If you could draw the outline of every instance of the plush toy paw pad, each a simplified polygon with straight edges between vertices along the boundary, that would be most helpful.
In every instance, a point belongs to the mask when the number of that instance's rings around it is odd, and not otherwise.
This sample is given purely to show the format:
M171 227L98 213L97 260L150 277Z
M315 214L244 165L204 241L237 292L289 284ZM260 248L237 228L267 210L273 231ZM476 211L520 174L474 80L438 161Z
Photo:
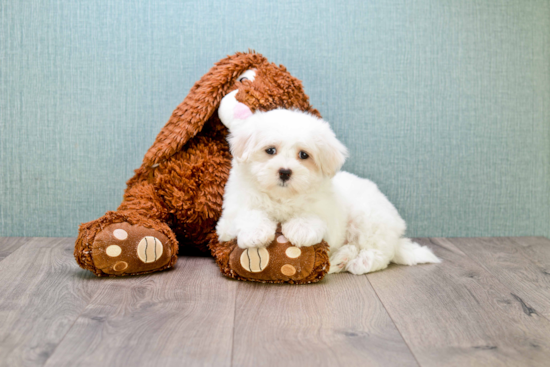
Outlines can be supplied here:
M127 239L128 235L128 234L125 230L121 229L116 229L113 231L113 235L116 239L120 240L124 240Z
M288 247L285 252L286 256L290 258L297 258L301 255L301 251L300 248L293 246L289 247Z
M266 248L250 248L243 251L241 255L240 260L241 265L245 270L250 272L257 273L262 271L266 268L269 263L269 253Z
M123 261L117 261L113 267L113 269L116 271L123 271L128 268L128 263L127 263Z
M286 264L281 267L281 273L287 276L291 276L295 274L296 274L296 268L293 266L289 264Z
M165 266L169 263L172 256L172 250L169 244L168 238L163 234L153 229L123 222L109 225L97 234L92 245L92 256L95 266L104 273L111 275L136 274L153 271L161 268Z
M162 255L163 251L163 247L161 241L156 238L152 236L145 236L139 243L137 249L137 253L140 260L145 263L150 263L158 260Z
M122 252L122 250L120 246L116 245L111 245L107 247L105 253L110 257L118 257Z

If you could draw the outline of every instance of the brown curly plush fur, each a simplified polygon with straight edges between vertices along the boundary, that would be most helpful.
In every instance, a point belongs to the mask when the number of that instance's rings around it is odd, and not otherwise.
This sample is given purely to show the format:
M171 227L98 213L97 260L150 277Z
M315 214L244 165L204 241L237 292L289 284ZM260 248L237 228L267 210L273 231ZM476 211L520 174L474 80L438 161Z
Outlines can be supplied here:
M75 256L80 266L93 271L98 275L106 275L94 266L86 251L98 233L107 225L124 221L156 230L168 236L171 248L194 246L206 252L209 245L215 256L218 244L215 240L215 225L221 214L224 189L231 166L231 156L226 138L228 132L219 119L217 111L221 98L238 88L236 99L249 107L253 111L268 111L276 108L299 109L320 117L319 113L311 106L300 81L289 74L285 67L275 65L258 53L250 52L236 54L221 60L193 86L185 99L174 111L145 156L141 166L127 183L123 201L116 212L109 212L97 220L81 225L75 247ZM256 80L240 82L236 80L243 72L250 69L256 69ZM167 267L173 266L176 260L175 256Z

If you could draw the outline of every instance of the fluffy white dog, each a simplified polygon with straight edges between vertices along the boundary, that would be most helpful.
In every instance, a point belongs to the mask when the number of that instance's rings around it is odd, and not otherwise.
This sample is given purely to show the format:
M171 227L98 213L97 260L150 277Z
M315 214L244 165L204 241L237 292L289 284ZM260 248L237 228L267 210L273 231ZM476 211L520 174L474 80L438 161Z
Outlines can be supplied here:
M233 117L232 108L224 114L223 102L219 112L223 122L230 126L229 140L233 157L233 164L225 190L222 216L216 227L220 242L236 238L240 248L262 247L272 243L278 222L282 223L282 233L296 246L310 246L325 240L330 246L330 274L346 270L354 274L362 274L386 268L390 262L409 265L441 262L430 250L402 237L407 226L395 208L373 182L346 172L338 172L345 160L347 149L335 136L328 123L306 113L281 109L268 112L257 112L237 122Z

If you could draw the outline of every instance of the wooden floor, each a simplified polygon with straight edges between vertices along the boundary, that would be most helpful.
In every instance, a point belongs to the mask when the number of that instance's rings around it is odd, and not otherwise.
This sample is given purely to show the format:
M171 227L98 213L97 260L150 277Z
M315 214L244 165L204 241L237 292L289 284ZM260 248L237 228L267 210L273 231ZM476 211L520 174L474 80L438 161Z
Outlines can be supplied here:
M311 366L550 366L550 240L540 237L503 238L417 239L421 243L430 246L444 262L436 265L396 266L367 276L333 275L314 285L268 285L235 281L223 278L211 258L180 258L175 269L146 276L119 278L98 278L77 267L73 254L73 238L0 238L0 366L9 366Z

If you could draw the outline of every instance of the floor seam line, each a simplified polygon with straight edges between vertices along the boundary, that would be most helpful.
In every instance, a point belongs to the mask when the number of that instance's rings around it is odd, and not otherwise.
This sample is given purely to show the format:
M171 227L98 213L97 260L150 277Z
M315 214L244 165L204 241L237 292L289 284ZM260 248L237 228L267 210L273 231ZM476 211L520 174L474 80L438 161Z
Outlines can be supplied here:
M368 274L365 274L369 283L371 287L375 293L376 297L378 298L386 313L395 327L414 359L419 367L421 367L422 366L419 361L406 339L394 320L386 306L380 297L378 293L370 280Z
M234 365L233 357L234 359L234 352L235 342L234 344L235 336L235 326L236 320L237 300L237 296L239 288L240 288L238 283L237 282L236 286L234 304L233 322L233 326L231 344L231 346L230 366Z

